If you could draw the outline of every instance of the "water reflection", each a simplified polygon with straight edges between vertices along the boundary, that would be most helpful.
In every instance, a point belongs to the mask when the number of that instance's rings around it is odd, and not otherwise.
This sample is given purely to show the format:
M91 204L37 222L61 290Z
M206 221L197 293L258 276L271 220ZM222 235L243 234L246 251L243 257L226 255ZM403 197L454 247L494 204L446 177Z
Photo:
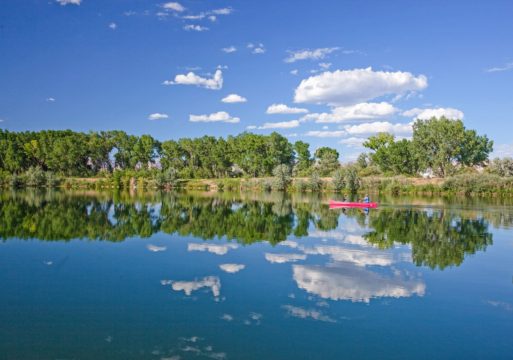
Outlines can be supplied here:
M494 356L512 352L508 336L512 332L511 275L511 242L504 242L509 233L493 226L510 226L510 208L501 206L468 208L464 203L441 204L420 199L394 204L383 202L381 207L366 214L359 210L329 211L325 197L307 195L253 194L87 193L62 193L13 192L0 195L0 276L2 290L0 319L2 334L0 348L8 358L73 358L78 353L88 358L157 358L184 359L193 357L243 359L376 357L376 350L390 358L422 353L427 358L437 357L444 341L451 347L447 357L457 358L463 348L477 354L482 344L468 341L468 331L484 341L486 352ZM398 348L383 340L383 333L405 339L404 344L413 344L409 352L397 353ZM370 352L360 356L350 351L363 338L379 347L357 347ZM57 244L48 242L74 239L92 240ZM460 269L446 269L464 264Z
M299 288L325 299L338 300L350 300L354 302L369 302L372 298L385 297L399 298L415 295L424 296L426 286L422 280L416 279L409 279L402 272L397 271L392 276L384 275L356 266L346 263L339 263L328 266L293 265L293 277Z
M149 237L158 232L191 236L204 240L220 238L236 241L241 244L249 244L260 241L286 245L301 252L293 254L268 253L265 258L273 264L303 260L306 255L327 255L335 262L346 262L359 266L389 266L395 262L412 259L414 263L440 269L461 264L466 256L486 249L492 242L492 234L488 231L489 223L508 226L513 222L511 211L468 211L464 209L386 207L366 214L358 210L333 211L317 196L291 196L280 194L222 194L218 196L185 194L140 194L136 197L125 194L44 192L13 192L0 194L0 238L36 239L61 241L80 238L114 241L121 241L131 237ZM235 243L190 242L188 251L200 251L223 255L238 247ZM346 245L311 244L298 249L292 238L333 239ZM397 244L408 245L412 248L406 253L392 255L381 250L394 248ZM148 245L148 250L153 252L166 251L165 246Z

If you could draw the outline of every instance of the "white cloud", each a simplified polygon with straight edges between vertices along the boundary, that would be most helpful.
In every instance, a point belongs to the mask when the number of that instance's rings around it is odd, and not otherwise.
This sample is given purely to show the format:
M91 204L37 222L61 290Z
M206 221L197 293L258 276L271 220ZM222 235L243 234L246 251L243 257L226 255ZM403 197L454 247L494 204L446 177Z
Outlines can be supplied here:
M4 122L4 120L2 119L0 119L0 122Z
M111 22L108 26L110 29L115 30L117 29L117 24L113 22Z
M149 121L150 120L156 120L167 119L169 116L167 114L163 113L153 113L148 116Z
M513 69L513 62L508 62L510 63L507 63L503 66L490 68L485 70L485 71L490 73L491 72L499 72L508 71Z
M176 291L183 291L189 297L193 292L202 288L206 287L211 289L212 293L216 298L220 296L221 283L219 278L215 276L208 276L201 279L192 281L182 281L162 280L161 283L163 285L167 285L171 284L172 289Z
M333 47L331 48L321 48L309 50L308 49L304 50L296 51L289 51L289 56L284 61L288 63L292 63L301 60L305 60L309 59L314 60L324 59L327 55L339 49L338 47Z
M336 130L338 131L309 131L304 135L307 136L323 138L328 138L341 137L347 134L346 131L340 130Z
M70 4L75 5L80 5L82 0L56 0L56 2L63 6Z
M189 117L189 121L192 122L219 122L234 123L238 123L240 122L240 118L230 116L227 112L221 111L218 112L210 114L196 115L192 115L192 113Z
M182 16L182 19L191 20L200 20L206 17L206 14L204 13L199 13L201 14L193 15L186 15Z
M247 99L237 94L229 94L221 100L222 102L227 103L242 103L247 102Z
M248 43L247 46L248 49L251 49L251 52L254 54L262 54L266 52L266 50L264 44L260 43L258 44Z
M244 269L245 267L245 265L241 264L234 264L228 263L230 264L223 264L219 265L220 269L228 273L235 273L240 271Z
M213 14L220 15L228 15L232 13L233 11L233 9L231 8L222 8L218 9L215 9L211 11Z
M245 128L248 130L253 130L259 128L255 125L249 125Z
M394 124L389 122L372 122L370 123L364 123L356 125L348 125L344 126L344 130L350 135L373 134L382 132L386 132L394 134L412 134L412 123L405 124L399 123Z
M148 250L152 252L161 252L166 250L168 248L165 246L158 246L150 244L148 244L147 247Z
M304 260L306 259L306 255L302 254L286 253L288 254L281 254L265 253L265 259L270 262L273 263L278 263L278 264L291 262L295 262L300 260Z
M364 138L356 137L351 137L349 138L343 139L339 141L339 143L353 148L358 148L363 146L362 144L368 139Z
M186 8L179 3L177 2L168 2L163 4L162 3L162 8L163 8L167 10L179 12L183 12L185 9Z
M130 10L128 11L123 12L123 15L128 17L132 16L137 15L137 12Z
M209 29L210 28L199 25L196 25L188 24L183 27L184 30L189 31L194 31L199 32L208 31Z
M386 102L382 102L378 103L363 103L347 106L341 106L332 108L331 113L315 113L307 115L302 120L313 120L318 123L338 123L353 120L359 120L374 119L393 115L397 110L394 106Z
M313 309L308 310L303 308L290 305L284 305L283 307L287 312L289 316L305 319L310 318L314 320L328 322L337 322L328 316L317 310Z
M267 122L263 124L264 125L258 127L258 129L288 129L298 127L300 124L299 120L290 120L292 121L274 122Z
M332 63L321 62L320 64L319 62L319 66L323 69L326 70L330 68L332 64Z
M272 104L267 108L266 113L269 114L293 114L308 113L308 109L302 108L290 107L284 104Z
M409 91L414 91L421 90L427 87L427 78L423 75L415 76L408 72L395 72L373 71L371 67L364 69L344 70L328 71L318 75L310 77L301 81L300 85L295 89L295 102L300 103L323 103L333 105L351 105L364 102L385 95L405 93Z
M235 244L218 245L214 244L202 243L189 243L188 246L188 251L199 251L203 252L205 251L218 255L225 255L229 250L236 249L238 246Z
M394 298L409 297L415 295L424 296L426 286L422 281L413 279L404 279L399 276L390 277L366 270L365 268L347 264L340 264L340 266L330 267L293 265L293 278L296 282L299 288L326 299L339 300L349 300L355 302L364 302L368 303L372 298L390 297Z
M231 46L223 48L221 50L226 53L232 53L237 51L237 48L234 46Z
M182 74L176 75L174 81L170 80L167 80L162 83L165 85L193 85L209 89L216 90L221 89L223 84L223 80L222 71L218 69L212 78L208 78L202 77L192 72L186 74Z
M452 108L431 108L426 109L414 108L403 112L402 115L408 117L412 117L415 119L420 119L425 120L429 119L433 117L439 118L443 116L449 119L457 120L458 119L462 120L464 117L464 113L460 110Z
M49 102L55 102L56 100L56 99L52 97L49 97L44 101Z
M208 19L212 22L213 22L217 21L217 17L213 15L209 15L211 16L208 16Z
M298 69L294 69L290 71L290 74L294 75L298 75L298 71L299 73Z

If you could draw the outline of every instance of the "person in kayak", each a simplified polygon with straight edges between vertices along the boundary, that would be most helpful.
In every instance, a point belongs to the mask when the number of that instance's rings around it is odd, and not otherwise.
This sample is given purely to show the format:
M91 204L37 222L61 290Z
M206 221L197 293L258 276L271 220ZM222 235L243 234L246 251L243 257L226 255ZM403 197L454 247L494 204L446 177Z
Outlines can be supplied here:
M365 195L365 196L362 201L364 203L370 203L370 199L368 195Z

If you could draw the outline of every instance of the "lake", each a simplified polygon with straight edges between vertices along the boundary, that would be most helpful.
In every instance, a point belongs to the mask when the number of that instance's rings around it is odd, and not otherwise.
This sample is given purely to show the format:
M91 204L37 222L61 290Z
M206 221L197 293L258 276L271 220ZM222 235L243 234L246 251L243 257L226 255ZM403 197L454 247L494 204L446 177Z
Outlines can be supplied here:
M328 195L286 195L278 193L181 193L0 192L0 359L426 359L513 359L513 203L499 199L375 198L381 204L377 210L330 210L327 205Z

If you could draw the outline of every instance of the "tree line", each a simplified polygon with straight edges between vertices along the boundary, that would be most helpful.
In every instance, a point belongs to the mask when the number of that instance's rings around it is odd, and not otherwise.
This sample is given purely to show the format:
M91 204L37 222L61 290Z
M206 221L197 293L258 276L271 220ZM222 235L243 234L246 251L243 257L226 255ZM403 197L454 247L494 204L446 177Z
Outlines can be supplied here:
M338 150L328 147L320 147L312 154L308 143L301 141L292 142L275 131L269 135L260 135L247 132L225 138L209 136L160 141L149 135L134 136L121 131L106 131L85 133L68 130L59 131L19 132L0 131L0 174L24 174L24 183L53 183L53 177L43 180L41 172L67 176L90 177L114 173L118 170L142 172L150 170L158 183L169 183L173 179L203 179L238 177L266 177L273 176L285 184L290 176L300 177L313 176L311 183L316 183L316 176L336 176L341 170L356 171L358 176L388 174L413 176L428 172L440 177L451 176L463 170L489 165L488 170L500 176L511 176L513 172L513 159L497 160L488 165L488 158L493 149L493 141L473 130L466 129L462 121L442 117L425 120L416 120L413 125L413 135L411 139L396 139L391 133L382 133L369 137L362 145L371 151L359 155L355 164L341 168ZM13 178L10 183L15 184L18 179Z
M280 165L286 165L294 170L294 175L305 175L314 168L322 175L328 175L339 167L339 153L334 149L327 147L321 147L312 155L307 143L300 141L291 144L286 137L274 132L269 135L260 135L246 132L225 138L209 136L160 141L149 135L136 136L120 131L106 131L85 133L68 130L58 131L50 130L35 132L12 132L0 129L0 170L12 174L19 174L34 168L64 176L95 176L101 173L111 173L116 170L174 169L180 178L217 178L247 176L256 177L271 176L274 168Z

